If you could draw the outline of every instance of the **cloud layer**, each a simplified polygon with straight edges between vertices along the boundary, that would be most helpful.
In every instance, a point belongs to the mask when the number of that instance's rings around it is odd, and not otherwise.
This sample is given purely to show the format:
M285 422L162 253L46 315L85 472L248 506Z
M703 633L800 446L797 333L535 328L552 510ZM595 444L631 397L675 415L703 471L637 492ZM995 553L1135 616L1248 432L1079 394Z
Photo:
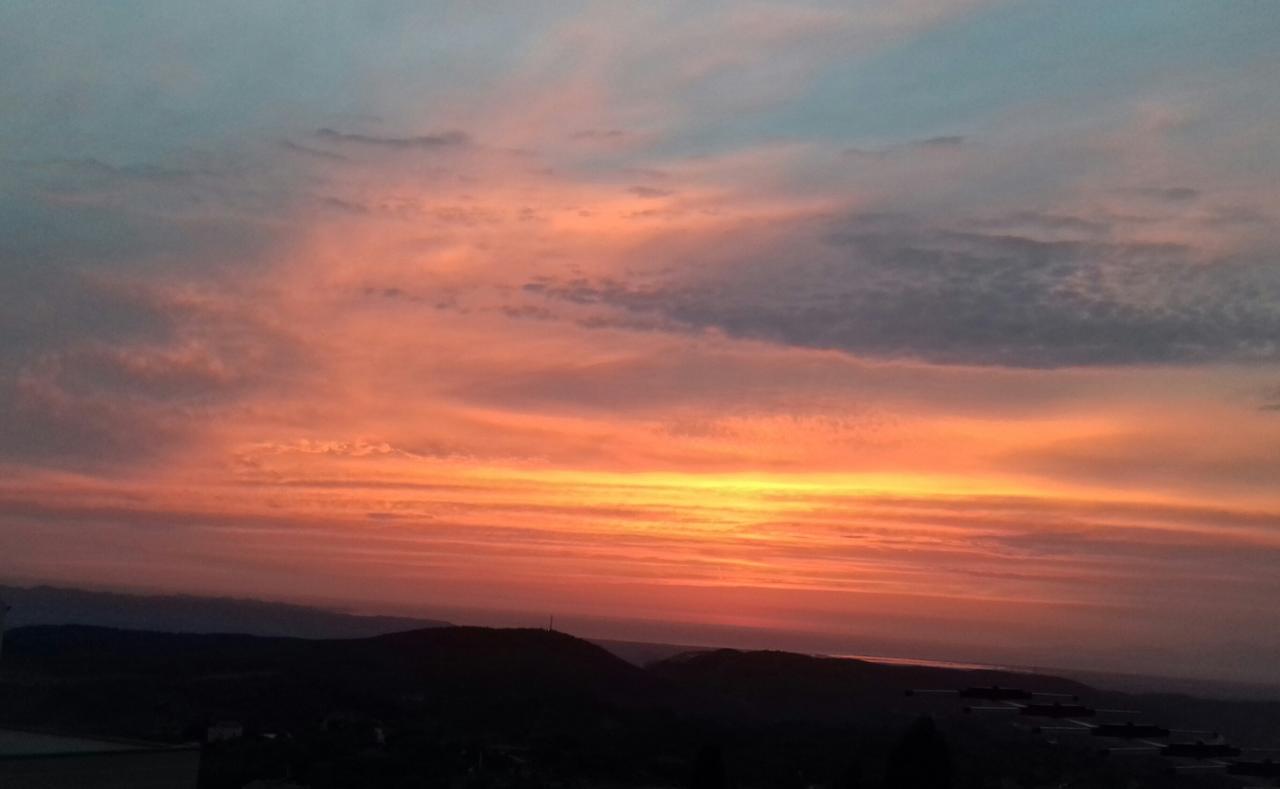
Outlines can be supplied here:
M25 579L318 599L344 588L371 610L433 605L768 628L785 644L856 652L869 643L932 650L936 657L1041 663L1126 621L1123 644L1079 655L1088 666L1275 679L1280 512L1276 381L1280 381L1280 231L1276 13L1262 4L1228 15L1199 3L1092 3L1046 8L996 2L524 4L495 16L464 3L311 13L244 2L214 14L196 4L134 0L108 13L51 1L0 8L0 104L0 123L0 575Z
M1027 236L910 228L883 228L857 219L773 229L763 237L746 229L705 260L692 261L693 278L682 265L670 278L639 286L616 280L538 280L523 289L556 300L613 307L662 329L716 329L730 335L881 358L915 359L933 363L1029 367L1226 362L1275 362L1280 351L1280 271L1269 259L1196 261L1194 251L1183 244L1039 239Z

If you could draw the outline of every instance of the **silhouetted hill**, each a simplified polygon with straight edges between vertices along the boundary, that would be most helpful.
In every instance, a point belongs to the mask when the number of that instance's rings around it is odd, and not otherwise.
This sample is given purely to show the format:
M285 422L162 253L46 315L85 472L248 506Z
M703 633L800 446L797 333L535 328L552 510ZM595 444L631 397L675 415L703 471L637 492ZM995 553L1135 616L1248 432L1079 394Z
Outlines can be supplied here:
M226 634L162 633L82 626L37 626L14 629L6 638L5 665L10 670L68 678L112 677L118 679L160 677L170 681L250 676L308 677L338 686L364 686L408 692L428 687L435 693L480 687L502 688L508 695L559 693L611 697L633 691L638 697L655 683L646 673L593 644L562 633L533 629L494 629L471 627L444 627L416 630L359 639L295 639Z
M991 670L975 670L879 663L855 659L822 657L775 651L744 651L721 649L681 654L650 665L649 671L675 684L699 689L703 696L733 703L741 714L802 719L864 717L870 709L900 707L904 690L912 688L953 688L976 685L1000 685L1030 688L1038 691L1076 694L1090 692L1090 688L1080 683L1058 677Z
M401 617L355 615L306 606L249 599L201 597L186 595L149 595L94 591L46 586L25 587L0 585L0 598L13 607L7 620L10 627L71 624L166 632L223 633L311 638L358 638L418 628L444 626L450 623L433 620Z
M31 705L12 704L0 714L11 722L24 716L45 724L90 723L95 731L107 731L122 718L137 717L123 733L157 737L130 707L139 698L164 698L174 710L191 710L170 722L176 727L221 716L254 721L267 728L288 730L336 711L354 710L370 718L392 717L411 707L430 710L432 714L482 725L487 718L501 719L519 727L532 715L573 714L603 704L639 704L662 696L661 681L590 643L561 633L527 629L500 630L464 627L431 628L360 639L322 640L219 634L160 633L79 626L34 626L11 630L6 639L3 665L8 675L35 684L58 680L29 697Z
M80 626L34 626L10 631L0 669L0 725L167 741L201 740L216 721L235 721L247 736L206 748L205 759L210 771L200 786L237 789L254 777L279 777L287 763L313 787L403 785L375 778L383 771L435 777L466 775L483 758L488 770L512 768L529 760L528 749L537 748L540 770L568 776L605 775L633 757L614 751L638 748L635 737L620 736L621 725L669 738L665 728L650 723L654 708L673 697L661 680L589 643L562 633L528 629L431 628L358 639L295 639L222 634L159 633Z
M0 669L0 725L166 741L203 740L212 722L235 721L245 736L206 744L201 789L239 789L254 778L294 775L316 789L381 786L682 786L702 755L716 753L737 786L853 786L884 786L889 752L922 715L931 715L966 786L999 785L1008 778L1028 785L1163 786L1164 762L1104 759L1088 734L1053 739L1007 713L965 715L956 696L905 696L903 690L997 684L1078 695L1097 707L1143 709L1142 719L1185 728L1213 728L1248 745L1266 745L1280 718L1280 704L1199 701L1178 697L1134 697L1096 691L1074 681L1037 674L893 664L769 651L712 650L683 654L640 668L585 640L547 630L452 627L420 629L355 639L305 639L226 634L163 633L82 626L32 626L10 631Z
M539 629L494 629L474 627L447 627L388 634L356 642L329 642L333 646L347 649L352 656L365 656L384 669L411 672L425 679L447 679L451 681L500 682L527 690L555 689L596 694L609 697L634 694L638 698L656 685L649 675L599 646L567 634Z

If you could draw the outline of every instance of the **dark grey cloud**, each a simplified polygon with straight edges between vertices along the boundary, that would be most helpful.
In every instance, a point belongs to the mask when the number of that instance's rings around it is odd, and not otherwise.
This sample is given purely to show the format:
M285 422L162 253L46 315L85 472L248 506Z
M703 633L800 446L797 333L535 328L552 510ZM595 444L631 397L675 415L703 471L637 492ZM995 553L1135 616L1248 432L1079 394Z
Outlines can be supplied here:
M665 171L653 168L635 167L626 167L619 170L619 174L650 180L665 180L671 178L670 173Z
M546 321L555 320L557 317L555 313L546 308L528 304L521 305L504 305L501 309L504 315L513 319Z
M689 331L718 330L730 335L881 358L908 358L940 363L1039 368L1100 365L1171 364L1280 359L1280 269L1266 261L1235 259L1203 263L1191 249L1174 244L1039 240L1021 235L954 231L879 218L744 232L702 260L682 260L665 275L645 280L542 279L525 285L528 293L650 320L657 326Z
M1259 224L1267 222L1267 216L1256 210L1241 206L1231 206L1216 209L1210 215L1199 220L1204 224L1211 226L1226 226Z
M627 191L636 196L643 198L660 198L670 196L674 194L672 190L642 185L631 186Z
M307 156L332 161L349 161L348 157L334 152L320 149L305 145L287 139L280 142L282 147L293 152Z
M1198 189L1182 186L1171 186L1169 187L1145 187L1129 190L1134 194L1154 199L1170 202L1187 202L1197 199L1201 194Z
M871 159L886 158L894 155L922 149L930 149L939 151L958 148L969 143L969 138L963 135L940 135L873 148L855 146L846 148L842 152L845 156Z
M968 225L981 230L1042 230L1052 232L1070 232L1093 235L1104 234L1111 229L1111 225L1105 222L1084 219L1076 216L1033 210L1023 210L1012 212L1001 216L971 220Z
M26 465L87 470L115 470L153 457L175 441L179 432L173 424L159 419L149 410L126 401L93 400L88 402L61 397L54 392L31 391L14 394L8 392L0 393L0 400L8 416L0 420L0 461L20 462Z
M59 290L31 289L27 296L64 308L78 304L84 314L64 313L59 321L41 318L46 308L38 306L15 320L20 331L0 346L0 462L10 459L32 464L81 469L119 468L156 457L180 443L181 439L254 393L295 374L304 355L299 342L258 319L229 294L214 302L156 290L141 284L96 284L64 276Z
M322 128L316 131L316 136L330 143L350 144L398 149L434 150L466 146L471 142L470 137L464 132L453 130L424 135L404 137L371 135L360 133L347 133L328 128Z
M330 195L318 195L314 198L319 206L338 213L356 216L372 216L417 222L428 220L443 224L470 227L500 223L509 217L502 211L484 206L461 204L435 204L412 197L376 198L366 201L353 198ZM520 218L531 216L533 209L521 209Z
M244 181L234 167L217 168L192 155L186 164L114 163L91 158L0 163L0 328L0 460L79 469L121 466L162 452L187 431L235 401L274 370L287 370L293 351L283 337L262 326L230 295L279 240L279 224L261 221L266 205L285 212L289 204L265 168L257 168L254 182Z
M922 146L943 147L948 147L961 145L967 142L967 138L962 135L941 135L920 140L918 144Z
M0 273L6 285L0 292L0 359L21 352L40 352L78 338L129 340L170 330L169 316L155 310L137 285L150 278L193 277L217 280L252 268L280 237L280 229L260 219L267 204L279 212L287 211L288 201L273 187L240 182L232 171L140 163L115 165L91 158L33 163L0 163Z
M373 212L366 204L333 196L325 196L320 198L320 203L326 207L330 208L343 213L358 215L367 215Z
M618 129L585 129L574 132L570 136L571 139L579 140L596 141L615 140L627 137L629 135L626 131Z
M147 181L160 183L188 181L201 176L216 176L221 174L212 170L165 166L146 162L115 165L92 157L81 159L67 159L49 160L27 166L36 171L42 170L57 175L73 175L81 179L81 183L97 178Z
M846 157L861 158L880 158L887 157L892 149L873 149L853 146L842 149L841 153Z
M1272 412L1280 412L1280 384L1265 390L1262 394L1263 403L1259 406L1260 410Z

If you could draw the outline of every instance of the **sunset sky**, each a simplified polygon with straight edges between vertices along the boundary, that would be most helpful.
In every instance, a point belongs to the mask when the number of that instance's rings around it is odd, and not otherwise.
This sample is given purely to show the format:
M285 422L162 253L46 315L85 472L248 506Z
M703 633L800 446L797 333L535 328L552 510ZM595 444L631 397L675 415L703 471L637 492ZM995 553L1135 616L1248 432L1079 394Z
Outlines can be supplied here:
M934 0L798 2L239 2L10 0L0 5L0 581L254 596L500 624L534 623L549 613L581 635L714 640L718 643L1114 669L1280 682L1280 2L1265 0Z

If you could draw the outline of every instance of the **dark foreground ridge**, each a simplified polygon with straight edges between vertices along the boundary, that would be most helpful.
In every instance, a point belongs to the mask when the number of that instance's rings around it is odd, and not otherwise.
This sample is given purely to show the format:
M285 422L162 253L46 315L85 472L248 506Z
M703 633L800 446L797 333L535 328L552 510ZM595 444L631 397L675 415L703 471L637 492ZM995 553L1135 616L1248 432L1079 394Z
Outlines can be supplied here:
M1164 718L1205 718L1212 710L1203 703L1176 697L1135 698L1101 693L1069 680L1047 676L878 663L784 653L717 650L679 655L642 669L585 640L548 630L439 627L353 639L308 639L219 634L164 633L81 626L39 626L14 629L6 639L0 682L0 727L135 739L158 743L202 742L200 787L239 789L255 779L290 779L308 787L535 786L638 786L879 787L918 773L954 786L1051 785L1070 779L1089 786L1164 786L1167 778L1158 759L1106 760L1090 742L1056 744L1007 717L990 720L965 713L956 701L905 697L904 688L1018 684L1057 693L1086 694L1099 706L1146 705ZM1225 705L1218 709L1272 728L1280 719L1280 705ZM947 769L915 770L921 758L945 760ZM1207 786L1226 776L1191 779Z

